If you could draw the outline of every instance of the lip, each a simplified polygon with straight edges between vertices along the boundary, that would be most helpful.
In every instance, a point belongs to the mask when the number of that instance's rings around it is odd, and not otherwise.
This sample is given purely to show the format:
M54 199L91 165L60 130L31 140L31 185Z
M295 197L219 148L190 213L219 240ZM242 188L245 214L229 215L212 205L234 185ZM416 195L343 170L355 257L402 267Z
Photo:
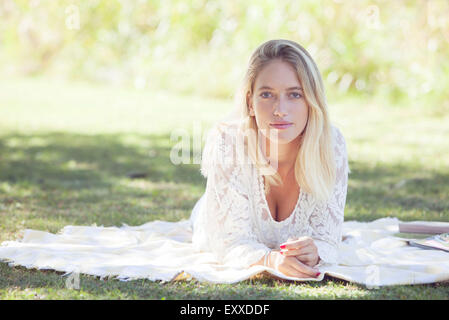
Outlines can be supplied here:
M277 129L284 129L289 127L293 125L293 123L284 121L282 121L278 122L270 123L270 126Z

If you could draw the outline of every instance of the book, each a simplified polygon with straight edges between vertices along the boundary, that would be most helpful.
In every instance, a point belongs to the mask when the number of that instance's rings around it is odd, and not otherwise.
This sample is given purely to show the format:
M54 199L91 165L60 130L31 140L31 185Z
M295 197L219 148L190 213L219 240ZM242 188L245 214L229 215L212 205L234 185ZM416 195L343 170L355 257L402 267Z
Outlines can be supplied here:
M423 239L412 239L407 241L409 245L425 249L435 249L442 250L448 252L449 252L449 233L445 233L436 235Z
M430 234L412 233L395 233L394 236L400 238L407 240L408 239L423 239L434 235L435 234Z
M399 223L399 232L402 233L425 234L438 234L449 233L449 222L429 221L414 221L410 222L403 222Z

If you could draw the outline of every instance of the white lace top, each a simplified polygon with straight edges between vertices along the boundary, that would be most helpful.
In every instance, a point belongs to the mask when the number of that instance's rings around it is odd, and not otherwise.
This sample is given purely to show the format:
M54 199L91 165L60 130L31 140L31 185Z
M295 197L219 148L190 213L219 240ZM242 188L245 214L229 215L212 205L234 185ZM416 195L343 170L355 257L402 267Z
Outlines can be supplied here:
M312 195L300 188L300 193L294 210L288 218L279 222L273 219L264 193L264 180L258 169L253 165L236 161L235 138L236 131L229 126L216 126L210 134L203 153L203 162L207 158L210 163L209 172L202 172L207 177L207 181L203 204L192 221L193 229L192 242L196 249L213 252L222 263L239 267L248 267L259 260L269 249L279 249L279 245L291 238L309 236L314 239L320 258L320 265L327 263L333 264L337 262L338 247L341 241L349 170L345 139L338 129L332 125L333 141L337 170L336 182L331 199L326 204L319 204Z

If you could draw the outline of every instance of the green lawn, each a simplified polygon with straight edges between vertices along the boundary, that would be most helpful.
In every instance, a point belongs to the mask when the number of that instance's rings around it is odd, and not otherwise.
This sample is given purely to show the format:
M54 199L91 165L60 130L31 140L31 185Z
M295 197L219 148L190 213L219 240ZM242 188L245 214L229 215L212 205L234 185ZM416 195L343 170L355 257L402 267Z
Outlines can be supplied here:
M233 102L188 96L180 96L170 92L152 92L75 83L66 84L45 79L7 79L0 82L0 241L16 239L24 228L57 232L67 224L117 226L123 224L138 225L157 219L173 221L189 217L191 209L204 190L205 183L196 164L174 166L169 160L170 149L176 142L169 140L172 128L183 128L191 133L193 123L201 123L205 129L224 112L228 111ZM346 137L351 169L345 219L367 221L389 216L405 220L449 220L449 115L436 113L432 106L399 107L376 101L349 98L329 105L333 120ZM114 279L102 280L81 274L79 290L67 289L61 272L32 270L0 263L0 299L448 299L449 283L387 287L370 290L362 286L327 277L320 283L294 283L259 277L232 285L215 285L190 281L163 283L142 280L123 282ZM147 172L147 178L129 179L126 175L132 172Z

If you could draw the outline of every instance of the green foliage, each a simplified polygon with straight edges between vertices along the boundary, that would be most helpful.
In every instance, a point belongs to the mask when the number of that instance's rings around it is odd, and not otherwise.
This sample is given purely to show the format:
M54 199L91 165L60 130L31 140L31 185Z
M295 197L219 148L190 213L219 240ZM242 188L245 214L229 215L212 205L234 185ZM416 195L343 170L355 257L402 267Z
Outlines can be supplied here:
M58 1L44 0L22 1L4 0L0 6L0 31L2 47L0 61L6 74L49 74L131 85L141 88L164 88L186 93L198 93L220 97L231 97L243 74L248 59L253 50L264 41L275 38L287 38L299 42L309 50L317 62L331 94L338 96L349 92L367 96L379 95L406 102L429 96L443 104L448 102L443 98L449 87L449 3L444 0L402 0L394 1L376 0L348 1L326 0L289 1L185 0L162 1L150 0L133 1L105 0L79 1L68 0Z

